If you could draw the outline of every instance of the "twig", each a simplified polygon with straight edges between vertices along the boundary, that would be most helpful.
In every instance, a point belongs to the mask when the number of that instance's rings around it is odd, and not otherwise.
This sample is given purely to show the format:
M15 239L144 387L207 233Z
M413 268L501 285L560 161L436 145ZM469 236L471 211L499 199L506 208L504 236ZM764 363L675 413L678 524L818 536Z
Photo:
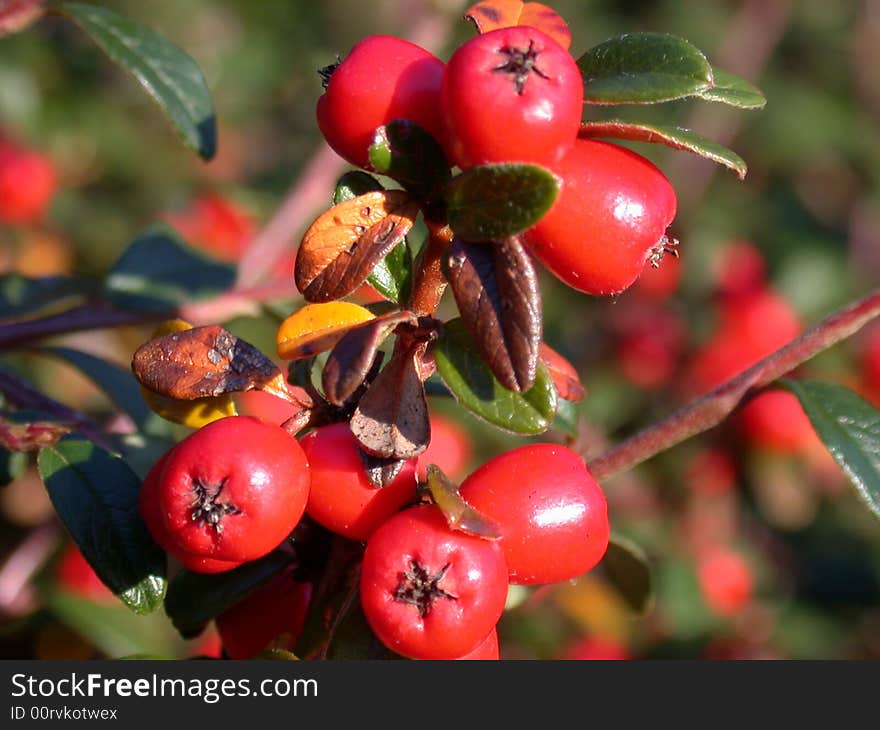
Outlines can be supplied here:
M53 521L32 530L11 553L0 567L0 615L8 617L17 617L32 611L36 606L36 596L31 583L32 578L42 567L58 545L60 535L57 523Z
M832 314L803 335L742 373L688 404L666 418L634 435L588 463L591 473L598 479L606 478L618 472L631 468L697 434L708 430L719 424L747 397L755 390L767 386L815 355L857 332L866 324L880 315L880 289L864 299Z

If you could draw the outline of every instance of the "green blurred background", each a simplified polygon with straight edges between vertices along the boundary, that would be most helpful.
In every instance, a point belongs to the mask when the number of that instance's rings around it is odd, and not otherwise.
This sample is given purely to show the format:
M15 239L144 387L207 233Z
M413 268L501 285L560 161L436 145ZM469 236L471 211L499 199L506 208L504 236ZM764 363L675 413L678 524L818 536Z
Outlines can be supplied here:
M589 392L576 411L582 426L576 445L589 455L672 409L683 398L681 382L688 357L715 329L716 264L732 241L751 241L766 259L769 280L807 325L874 286L880 275L880 7L878 0L649 1L559 0L552 5L571 25L574 56L613 35L636 30L669 32L689 39L716 65L755 81L769 99L764 111L748 112L688 100L655 107L586 108L586 119L617 117L688 126L735 149L750 165L745 181L703 159L653 146L633 146L664 170L679 194L679 214L670 232L681 241L683 281L674 296L649 306L669 312L686 327L674 374L649 388L636 386L619 368L620 315L636 297L627 292L614 302L589 298L544 275L545 340L575 364ZM332 0L316 3L275 0L132 0L105 4L162 32L199 61L213 94L220 128L218 158L206 165L184 151L151 101L73 25L50 17L23 33L0 39L0 132L50 156L59 171L60 186L44 227L0 229L6 267L39 237L54 241L29 272L101 275L145 224L186 209L198 195L217 192L246 211L256 229L270 218L321 143L313 112L321 87L317 71L366 35L381 32L419 41L444 58L474 31L460 16L468 3ZM515 590L500 628L503 658L555 658L600 648L634 657L880 658L880 527L827 462L814 454L781 454L745 445L733 431L720 428L606 484L613 528L641 545L653 570L655 599L647 613L635 616L600 570L570 584L535 591ZM164 617L136 618L118 606L75 596L60 587L53 571L61 539L40 484L30 468L0 494L0 656L120 656L142 651L184 657L205 649L178 641ZM745 604L728 614L713 609L700 587L695 552L707 534L744 556L755 583ZM110 406L88 382L64 367L20 358L14 361L53 396L93 413L109 415ZM706 494L687 472L694 458L709 446L729 452L736 466L732 489ZM136 328L63 337L64 342L125 364L148 330ZM523 440L493 431L444 402L434 408L457 418L473 443L471 466ZM857 383L864 335L820 357L806 369L810 375ZM233 330L273 352L274 320L264 316L236 319ZM299 222L300 233L330 197L330 189Z

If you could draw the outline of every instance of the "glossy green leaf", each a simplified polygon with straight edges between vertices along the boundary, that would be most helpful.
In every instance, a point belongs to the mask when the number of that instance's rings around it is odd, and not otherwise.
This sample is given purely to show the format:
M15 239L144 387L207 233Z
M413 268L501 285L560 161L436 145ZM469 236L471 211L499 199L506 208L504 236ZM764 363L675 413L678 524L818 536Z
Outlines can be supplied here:
M337 182L332 199L332 204L336 205L364 194L385 189L383 185L372 176L359 170L353 170L342 175Z
M210 159L216 154L217 140L216 119L210 94L202 71L192 58L162 35L150 28L105 8L77 2L66 2L56 5L56 10L74 22L90 35L103 51L137 80L162 109L186 145L204 159Z
M166 612L181 635L187 638L197 635L209 621L270 579L290 564L290 556L277 551L258 560L246 563L232 570L214 574L203 574L183 569L171 580L165 602Z
M687 151L701 156L727 167L736 173L741 179L745 177L747 170L747 165L741 157L727 148L688 129L678 127L628 122L620 120L609 120L600 122L589 122L582 125L578 136L596 138L611 138L660 144L679 150Z
M592 48L577 60L583 77L586 102L597 104L646 104L663 102L699 94L711 88L713 84L712 69L702 52L682 38L662 33L630 33L612 38Z
M781 383L796 396L818 435L847 476L866 505L876 516L880 517L880 411L852 391L836 384L805 380L786 380Z
M88 288L85 282L74 278L57 276L40 278L29 278L17 273L0 274L0 319L32 313L63 302L87 292Z
M766 104L766 99L761 91L753 84L733 74L716 68L713 70L714 86L700 93L700 97L708 101L718 102L744 109L762 109Z
M167 226L155 225L142 232L125 250L108 275L105 284L107 296L119 307L136 311L157 312L171 311L183 303L220 294L232 286L236 273L232 266L214 261L191 248Z
M376 265L367 279L367 283L391 301L399 303L405 301L408 296L412 281L413 260L411 251L406 240L399 244L383 259Z
M550 171L540 166L514 163L473 167L453 178L447 188L448 222L456 234L469 241L484 241L509 237L529 228L539 221L555 201L559 191L560 182Z
M392 178L423 200L431 201L440 197L442 190L451 178L451 170L442 149L436 140L415 123L405 120L394 120L377 129L369 151L370 164L375 171Z
M0 487L6 486L16 479L24 470L28 462L28 456L25 452L11 451L4 448L0 448Z
M642 614L650 608L653 598L652 575L646 557L641 549L633 542L619 535L612 534L607 551L600 564L607 579L615 588L634 612Z
M46 347L39 351L67 362L86 376L105 392L118 408L130 417L138 430L143 430L153 415L143 398L139 385L132 374L130 368L123 368L91 354L63 347Z
M577 403L562 398L558 398L556 415L552 423L552 428L570 437L574 438L578 435L579 429L579 409Z
M154 542L139 514L137 504L140 481L124 461L85 439L73 436L61 440L52 446L43 448L38 455L38 469L56 511L86 559L101 579L132 611L142 614L151 612L160 606L166 590L165 571L165 554Z
M506 431L522 434L541 434L550 427L557 411L557 396L552 380L543 365L539 365L534 385L530 390L520 393L507 390L497 381L479 355L477 350L459 318L445 324L443 333L437 342L434 352L438 373L448 388L461 405L478 417Z

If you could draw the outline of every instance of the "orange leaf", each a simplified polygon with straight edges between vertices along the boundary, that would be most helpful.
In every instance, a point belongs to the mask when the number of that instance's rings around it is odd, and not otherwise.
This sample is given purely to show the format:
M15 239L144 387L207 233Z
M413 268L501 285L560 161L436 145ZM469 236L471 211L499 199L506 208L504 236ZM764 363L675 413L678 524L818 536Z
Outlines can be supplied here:
M277 355L283 359L291 360L308 358L333 347L351 328L375 318L370 311L357 304L339 301L306 305L287 317L279 327L276 337Z
M571 44L571 33L565 20L548 6L535 2L523 2L519 0L485 0L470 7L465 13L464 17L472 22L480 34L503 28L517 26L528 26L536 28L550 36L565 49L569 49Z

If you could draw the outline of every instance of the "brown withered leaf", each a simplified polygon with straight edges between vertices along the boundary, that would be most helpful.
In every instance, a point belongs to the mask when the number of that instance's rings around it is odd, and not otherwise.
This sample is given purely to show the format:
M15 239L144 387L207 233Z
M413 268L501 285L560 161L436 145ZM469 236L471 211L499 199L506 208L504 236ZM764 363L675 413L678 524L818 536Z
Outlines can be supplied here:
M552 379L557 391L557 395L565 400L576 402L582 401L586 393L577 371L571 363L548 345L542 341L539 351L539 358L546 367Z
M427 488L433 502L441 510L450 528L456 530L487 539L499 539L502 534L500 528L497 523L477 510L462 498L457 485L452 482L439 467L434 464L429 464L426 471L427 479Z
M326 399L333 405L341 406L350 399L365 378L375 358L379 348L385 340L400 323L416 324L417 318L413 313L406 311L399 311L387 314L356 326L349 330L333 348L322 372L322 385Z
M419 344L406 351L396 354L371 384L360 401L350 422L351 429L360 446L368 453L385 458L408 459L415 457L426 448L430 439L430 426L425 391L418 367L424 344Z
M388 458L378 457L368 453L359 447L358 452L361 458L365 472L370 483L376 488L382 488L391 484L399 474L406 462L406 459Z
M464 324L484 360L500 383L510 391L525 392L534 384L542 329L542 312L540 291L534 266L521 242L516 237L493 243L469 243L457 238L453 241L445 261L445 270Z
M187 400L255 389L273 391L286 390L283 375L276 365L254 346L217 325L209 325L169 334L148 341L135 352L132 363L133 372L140 383L151 391L174 399Z
M407 234L414 224L419 206L407 192L400 190L382 190L368 193L338 204L317 218L306 232L298 251L295 267L295 281L298 288L308 302L327 302L347 296L362 285L378 262L388 254Z

